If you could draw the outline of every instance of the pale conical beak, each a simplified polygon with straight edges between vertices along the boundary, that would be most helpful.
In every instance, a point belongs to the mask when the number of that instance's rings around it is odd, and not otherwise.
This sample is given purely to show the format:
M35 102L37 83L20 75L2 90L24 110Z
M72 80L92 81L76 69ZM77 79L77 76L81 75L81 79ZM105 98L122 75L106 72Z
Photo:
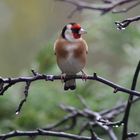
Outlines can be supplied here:
M88 32L82 28L81 28L79 32L79 34L86 34Z

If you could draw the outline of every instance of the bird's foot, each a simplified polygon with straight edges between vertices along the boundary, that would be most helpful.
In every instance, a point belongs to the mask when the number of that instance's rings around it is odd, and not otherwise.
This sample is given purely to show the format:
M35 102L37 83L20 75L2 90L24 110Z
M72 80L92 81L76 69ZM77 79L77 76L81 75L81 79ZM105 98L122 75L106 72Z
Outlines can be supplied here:
M66 76L66 73L62 73L61 76L61 81L63 84Z
M83 70L81 70L82 74L82 80L85 81L87 80L88 76Z

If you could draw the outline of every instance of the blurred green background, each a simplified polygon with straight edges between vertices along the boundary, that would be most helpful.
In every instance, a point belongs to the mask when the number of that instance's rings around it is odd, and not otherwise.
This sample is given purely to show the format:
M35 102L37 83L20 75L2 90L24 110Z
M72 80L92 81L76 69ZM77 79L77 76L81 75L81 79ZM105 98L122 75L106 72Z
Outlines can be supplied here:
M56 75L61 73L57 67L53 50L53 43L61 31L64 25L73 21L78 22L87 30L88 34L83 37L87 40L89 48L88 61L85 70L88 74L92 74L95 72L101 76L128 88L130 87L135 69L140 58L140 27L139 22L133 24L123 31L117 31L114 21L120 20L132 16L140 14L140 5L127 13L119 14L107 14L103 16L100 16L99 12L86 10L82 12L77 12L70 20L67 17L74 7L72 5L51 0L0 0L0 76L5 77L14 77L31 75L30 69L33 69L42 73L52 74ZM60 81L50 82L37 81L31 85L28 99L24 106L20 115L16 116L15 111L20 101L23 97L24 85L20 84L16 85L8 90L5 95L0 97L0 132L3 133L16 129L25 130L31 130L40 127L44 127L59 120L65 114L58 106L59 104L72 105L79 108L83 108L77 97L77 95L83 96L87 104L95 111L100 111L122 103L127 100L128 95L122 94L113 94L112 89L96 82L86 81L88 82L77 81L77 89L74 91L64 91L62 83ZM129 124L129 130L140 132L140 125L139 114L140 106L138 101L132 108ZM99 132L98 135L105 139L109 139L103 132ZM121 134L120 128L114 128L119 137ZM58 138L49 137L48 140L58 140ZM13 138L12 140L28 139L27 138ZM38 138L36 140L46 140L44 137ZM137 90L140 90L140 86L137 86ZM140 79L137 84L140 85Z

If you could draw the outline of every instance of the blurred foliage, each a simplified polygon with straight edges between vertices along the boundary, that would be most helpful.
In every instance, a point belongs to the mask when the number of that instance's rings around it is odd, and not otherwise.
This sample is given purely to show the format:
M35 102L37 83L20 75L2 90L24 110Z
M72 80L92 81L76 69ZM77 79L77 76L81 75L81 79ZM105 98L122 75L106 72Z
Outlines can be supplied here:
M59 81L50 82L42 81L38 81L33 83L30 88L29 92L29 96L27 101L22 109L21 113L17 117L14 112L23 96L24 85L18 85L11 88L5 95L0 97L0 132L4 133L14 129L26 130L30 130L41 127L44 127L61 119L65 114L58 106L60 104L71 105L80 108L84 108L77 97L77 95L83 96L87 104L92 110L97 111L101 111L105 109L111 108L116 105L120 104L127 100L128 95L119 93L113 95L113 90L106 86L95 81L89 81L85 82L77 80L77 89L74 91L63 91L63 84ZM109 14L108 15L99 17L96 13L83 13L84 17L81 23L88 33L84 38L86 39L89 46L88 62L85 70L88 74L92 74L96 71L98 75L113 81L125 87L130 88L132 81L133 75L138 62L140 58L140 27L138 24L132 25L124 31L117 31L114 22L121 17ZM53 43L57 35L60 31L57 34L56 27L54 27L51 39L45 41L39 46L37 50L39 50L35 60L30 64L33 69L35 65L35 70L42 73L53 74L55 75L60 74L60 70L58 68L56 64L55 57L53 50ZM41 34L37 34L44 29L45 23L36 23L43 18L37 16L37 12L38 7L31 8L33 6L31 0L29 4L26 0L24 4L19 6L17 6L11 2L12 7L18 7L24 13L20 20L21 23L23 18L28 16L29 22L27 23L36 27L31 28L27 26L22 28L17 26L16 30L20 32L21 38L26 37L24 38L32 37L32 45L38 42L37 37L42 38ZM139 119L139 114L138 110L140 109L139 102L133 105L130 119L129 124L130 130L139 131L140 122ZM103 137L108 140L104 132L97 130L99 136ZM26 75L32 74L28 72L30 68L28 70L24 69L20 72ZM30 7L25 13L24 9L22 5L27 5ZM120 137L121 132L120 128L114 128ZM35 31L33 29L38 27L37 24L44 27ZM14 138L10 140L24 140L28 138ZM18 52L23 52L24 56L29 48L26 48L25 52L19 49ZM47 140L58 140L58 138L49 137ZM18 37L11 30L12 37L15 38ZM46 140L46 138L42 138L37 137L36 140ZM25 48L29 40L26 42L23 40ZM26 34L25 29L26 31L30 29L30 34ZM83 122L79 122L78 126L79 128ZM137 86L137 90L140 90L140 86ZM15 45L20 45L20 41ZM73 132L77 133L77 130L73 130ZM33 34L38 35L34 38ZM19 59L17 55L15 60ZM137 84L140 85L140 79ZM15 4L19 4L17 0ZM67 21L63 20L63 24ZM122 115L117 118L120 119ZM36 1L37 2L36 6L38 6L38 2ZM31 12L31 15L27 14ZM33 15L34 11L36 15ZM21 17L21 14L17 15ZM19 53L20 56L23 53ZM54 19L59 21L59 19ZM31 16L33 19L30 19ZM33 11L30 9L34 9Z
M42 72L47 72L51 71L51 70L54 65L55 61L54 52L52 51L53 49L53 44L52 43L48 43L47 46L43 47L39 53L37 59L38 64L39 62L39 71Z

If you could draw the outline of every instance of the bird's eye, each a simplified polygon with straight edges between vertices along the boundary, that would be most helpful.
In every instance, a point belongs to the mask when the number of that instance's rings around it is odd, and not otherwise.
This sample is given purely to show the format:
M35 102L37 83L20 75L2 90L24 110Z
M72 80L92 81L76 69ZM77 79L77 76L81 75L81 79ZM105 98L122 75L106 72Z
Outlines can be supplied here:
M79 33L80 28L73 28L71 29L73 33Z

